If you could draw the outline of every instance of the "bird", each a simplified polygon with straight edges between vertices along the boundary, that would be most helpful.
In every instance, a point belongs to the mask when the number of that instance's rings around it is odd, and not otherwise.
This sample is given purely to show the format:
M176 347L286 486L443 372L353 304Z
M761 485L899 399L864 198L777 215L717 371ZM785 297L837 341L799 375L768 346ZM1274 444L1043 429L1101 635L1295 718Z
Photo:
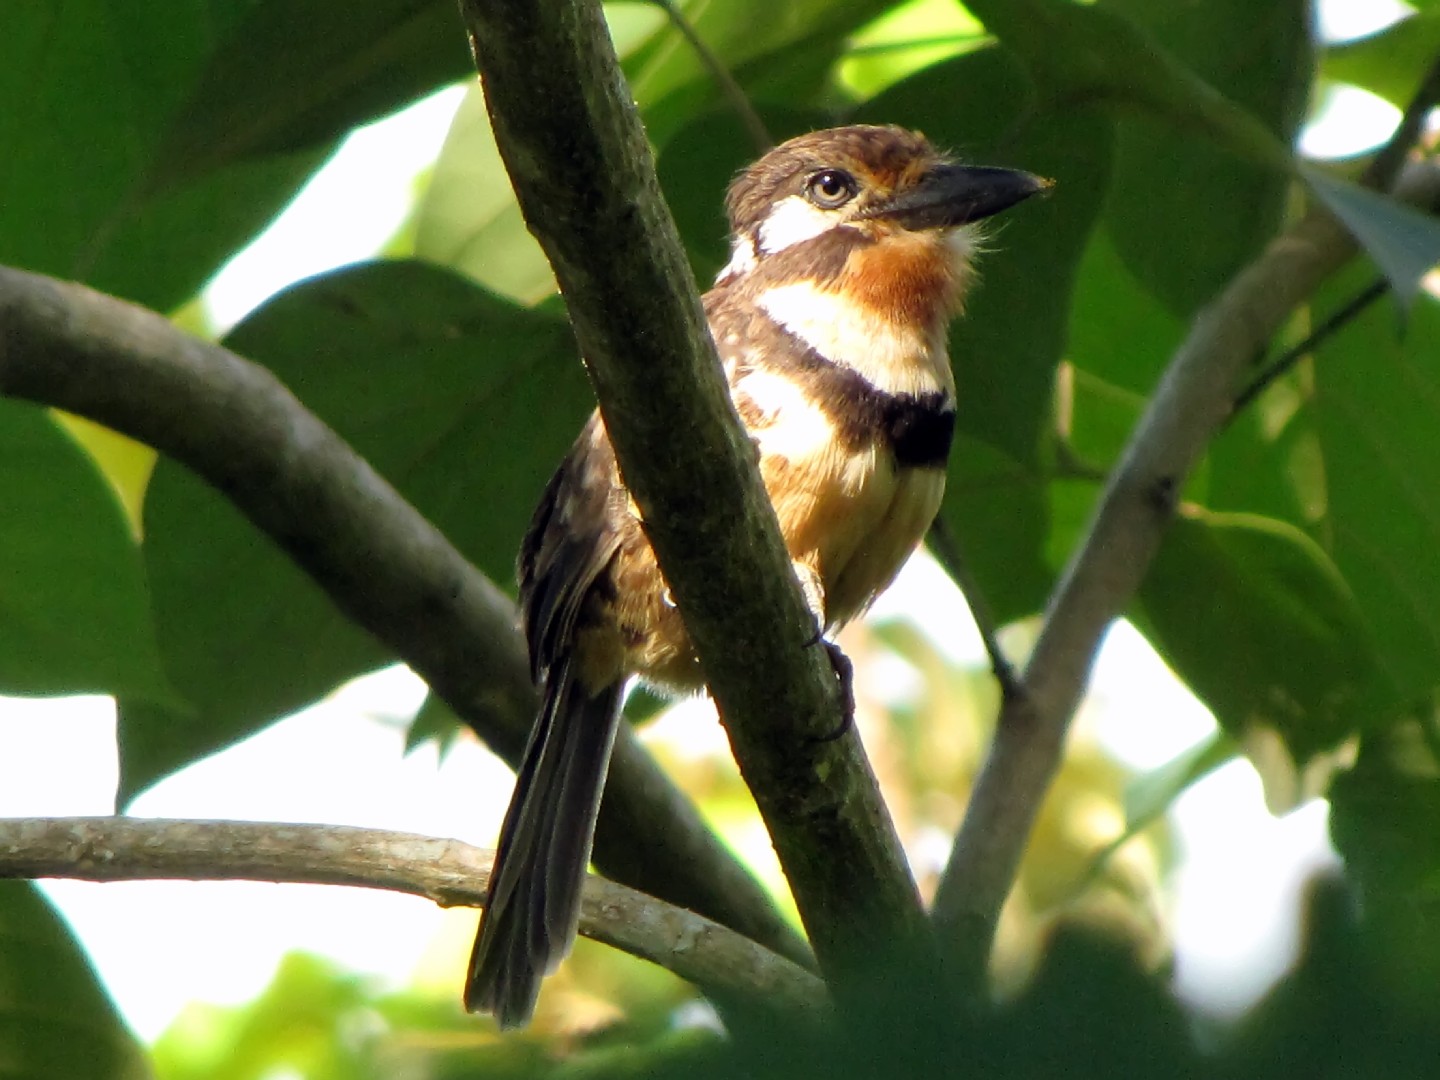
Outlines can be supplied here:
M702 302L736 411L758 450L760 471L821 642L866 609L917 547L939 510L955 423L956 387L947 351L948 324L960 310L984 236L979 222L1051 186L1028 172L956 163L920 134L896 126L854 125L806 133L774 147L734 178L724 199L731 232L730 257ZM619 472L602 416L596 410L544 490L517 558L522 626L541 703L502 826L464 992L466 1010L493 1014L502 1029L525 1025L533 1014L542 980L567 955L577 932L581 892L624 691L633 675L662 690L685 694L703 689L705 675Z

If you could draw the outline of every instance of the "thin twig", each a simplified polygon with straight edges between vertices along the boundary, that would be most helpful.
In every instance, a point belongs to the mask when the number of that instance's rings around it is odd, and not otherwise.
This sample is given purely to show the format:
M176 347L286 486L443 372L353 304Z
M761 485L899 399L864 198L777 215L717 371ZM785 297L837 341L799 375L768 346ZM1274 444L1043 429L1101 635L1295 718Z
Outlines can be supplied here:
M846 54L849 58L875 55L882 55L892 52L926 48L936 48L967 45L976 45L987 40L991 40L990 35L980 31L973 33L959 33L934 35L869 43L861 45L853 45L848 48Z
M1245 388L1236 395L1228 423L1278 379L1294 367L1297 362L1346 325L1378 299L1391 290L1388 280L1382 276L1378 278L1321 323L1301 342L1287 350L1259 372Z
M1440 100L1440 56L1432 64L1405 110L1395 132L1373 159L1362 175L1361 182L1366 186L1384 191L1393 185L1409 153L1423 135L1426 118Z
M747 95L728 69L701 38L674 0L649 0L664 12L671 23L694 51L741 122L758 153L763 154L775 145L764 122L754 108Z
M1019 692L1020 682L1014 667L1004 653L998 638L998 629L991 610L944 517L937 517L929 530L928 541L932 554L963 593L988 655L993 673L1001 689L1002 699Z
M402 833L334 826L214 821L183 821L104 817L100 818L0 819L0 878L67 878L102 882L140 880L238 880L345 885L397 891L428 899L443 906L480 906L484 899L493 853L455 841ZM708 993L792 1012L818 1016L825 1009L826 993L819 978L737 933L693 913L593 875L586 880L580 926L581 934L661 965Z

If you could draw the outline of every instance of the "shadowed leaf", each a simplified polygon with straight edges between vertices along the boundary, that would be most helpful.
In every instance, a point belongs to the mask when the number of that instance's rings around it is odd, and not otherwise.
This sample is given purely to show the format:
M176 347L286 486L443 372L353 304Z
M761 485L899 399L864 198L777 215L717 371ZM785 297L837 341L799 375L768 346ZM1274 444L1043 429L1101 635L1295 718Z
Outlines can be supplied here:
M106 996L69 929L32 882L0 881L0 1015L0 1075L18 1080L144 1080L152 1075L143 1053Z
M1206 301L1262 248L1280 224L1289 175L1239 156L1211 139L1201 138L1168 115L1119 113L1116 172L1104 219L1118 251L1137 278L1177 314L1188 315ZM1307 107L1312 57L1310 4L1302 0L1255 4L1245 0L1217 0L1201 5L1151 4L1141 0L1104 0L1104 7L1135 22L1172 56L1239 108L1247 109L1283 146L1291 144Z
M33 406L0 400L0 492L4 492L4 512L0 516L0 692L16 694L127 693L159 700L168 696L150 623L149 602L139 549L117 495L93 463L55 417Z
M1284 524L1249 515L1191 512L1175 521L1142 588L1138 604L1146 634L1232 737L1241 741L1256 728L1278 732L1299 765L1388 714L1395 706L1394 690L1382 673L1355 601L1333 563L1304 533Z
M549 314L521 309L433 266L402 262L363 264L311 280L277 297L235 329L226 344L269 367L495 581L510 584L515 550L538 494L591 406L590 393L574 356L569 327ZM126 798L191 759L219 748L314 700L342 681L391 660L388 651L340 615L328 598L221 497L178 466L161 462L147 497L145 551L165 667L196 711L189 715L126 702L122 714L122 794Z

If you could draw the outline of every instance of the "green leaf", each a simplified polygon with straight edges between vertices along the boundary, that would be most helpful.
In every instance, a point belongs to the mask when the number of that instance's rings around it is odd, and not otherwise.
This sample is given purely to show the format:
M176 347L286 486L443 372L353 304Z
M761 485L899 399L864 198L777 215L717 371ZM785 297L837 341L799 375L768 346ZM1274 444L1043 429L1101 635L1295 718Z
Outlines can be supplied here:
M1045 478L1035 467L1018 462L990 444L971 437L962 430L955 437L942 511L970 574L982 594L980 600L997 622L1006 623L1033 613L1040 609L1053 577L1052 566L1046 562L1045 543L1049 518Z
M950 350L959 389L958 431L944 513L995 616L1004 622L1039 609L1051 578L1044 565L1045 501L1040 479L1049 469L1043 453L1050 436L1055 369L1065 351L1070 302L1076 271L1104 196L1110 157L1110 123L1091 109L1034 110L1033 88L1008 52L992 46L934 66L894 86L858 110L855 120L898 123L924 130L939 145L958 149L968 161L1025 168L1058 179L1053 195L1022 204L996 224L961 319L951 327ZM977 456L976 443L992 448Z
M21 694L128 693L159 699L168 696L150 623L148 596L137 544L115 491L55 417L33 406L0 399L0 491L4 491L4 513L0 515L0 692Z
M404 750L407 755L432 740L436 743L438 756L443 760L465 727L445 702L433 692L429 692L407 729Z
M544 253L525 225L492 134L481 88L477 83L469 89L455 116L424 193L414 213L414 256L461 272L484 287L527 305L555 292L554 278Z
M394 108L466 71L463 34L453 6L433 0L384 0L356 8L338 3L307 5L303 19L283 0L246 4L193 0L118 9L108 0L77 0L65 4L14 4L0 41L0 141L8 160L25 165L0 171L0 262L87 283L163 311L172 309L193 295L224 261L274 217L352 124Z
M1354 84L1372 92L1402 108L1412 99L1430 65L1440 51L1440 7L1432 7L1398 22L1380 33L1327 49L1323 61L1322 74L1326 79Z
M1079 367L1115 387L1149 397L1187 330L1185 324L1149 293L1119 255L1107 229L1095 232L1081 261L1070 316L1069 359Z
M372 0L359 6L336 0L311 0L300 18L290 0L259 0L219 45L170 126L149 173L149 184L159 188L244 160L328 145L356 126L393 110L473 71L455 5L444 0Z
M0 1026L0 1076L8 1080L140 1080L151 1075L142 1052L101 987L72 934L32 882L0 881Z
M525 224L493 136L481 86L477 83L470 87L456 114L421 198L412 215L415 257L459 271L487 289L525 304L533 304L555 292L554 278L543 251ZM623 56L657 33L666 21L657 6L610 5L605 12L618 55Z
M1356 766L1335 779L1330 792L1332 841L1345 862L1346 876L1358 889L1368 931L1386 965L1383 971L1398 991L1397 998L1427 1001L1440 971L1440 847L1434 840L1440 833L1440 777L1435 754L1435 715L1430 710L1385 734L1364 740Z
M373 1080L392 1071L397 1060L394 1047L388 1055L379 1044L394 1034L375 1013L377 990L366 978L341 970L330 960L292 951L282 958L269 985L255 999L240 1006L192 1006L159 1037L154 1048L155 1062L165 1080L252 1080L280 1076L303 1076L309 1080ZM417 1064L406 1059L406 1073Z
M868 98L927 67L988 44L989 35L981 23L963 6L943 0L913 0L894 6L850 37L845 58L837 74L845 86Z
M1135 778L1126 787L1123 798L1126 822L1125 833L1109 847L1117 848L1131 837L1168 812L1175 800L1193 785L1236 757L1240 750L1232 739L1221 729L1161 766Z
M1387 196L1334 177L1312 167L1303 167L1302 174L1312 190L1341 221L1372 258L1386 276L1403 308L1407 310L1419 291L1424 276L1440 262L1440 220Z
M496 582L509 583L520 537L547 478L593 405L566 323L548 314L518 308L445 271L418 262L364 264L311 280L277 297L234 330L226 345L268 366ZM127 798L159 777L316 699L342 681L392 659L381 646L342 617L326 596L216 493L170 462L159 464L147 498L145 557L153 589L157 629L167 669L195 709L191 714L124 705L121 722L122 792Z
M1200 138L1173 113L1145 113L1120 117L1114 178L1106 213L1106 226L1118 251L1135 275L1178 315L1188 315L1202 305L1259 252L1279 226L1289 185L1286 173L1238 156L1214 141ZM1293 0L1256 4L1246 0L1214 0L1202 5L1153 4L1142 0L1103 0L1103 8L1128 18L1231 103L1246 110L1284 145L1291 145L1304 115L1313 66L1309 2Z
M1257 513L1310 531L1323 519L1326 497L1323 458L1312 417L1301 415L1276 426L1276 419L1291 407L1287 400L1275 405L1253 407L1237 418L1216 438L1204 460L1210 480L1204 491L1204 503L1213 510Z
M1095 234L1083 258L1071 314L1069 359L1075 365L1072 446L1086 464L1109 467L1122 445L1139 416L1138 406L1149 397L1185 335L1187 326L1141 286L1116 252L1107 231ZM1212 510L1254 513L1307 528L1314 524L1323 496L1323 476L1316 476L1317 449L1310 425L1284 422L1299 405L1271 394L1219 432L1186 492Z
M1069 427L1068 448L1077 467L1108 472L1129 440L1146 404L1146 398L1134 391L1117 386L1077 366L1072 372L1068 383L1071 417Z
M1254 516L1193 511L1175 521L1142 587L1139 600L1143 629L1168 662L1210 708L1226 732L1241 742L1254 730L1272 730L1282 736L1295 762L1302 764L1351 734L1390 716L1395 706L1394 688L1380 672L1377 656L1354 599L1333 563L1313 541L1289 525Z
M232 28L240 6L188 0L116 10L107 0L77 0L63 4L14 5L7 13L0 48L0 142L8 159L25 167L0 170L0 262L77 280L165 311L184 300L279 209L319 161L316 152L280 155L206 176L157 198L146 197L149 173L167 125L212 50Z
M1246 159L1286 173L1292 165L1288 145L1276 139L1257 118L1220 94L1135 23L1105 8L1062 0L969 0L967 7L1023 61L1045 99L1058 103L1101 102L1140 108ZM1224 42L1227 52L1235 43Z
M1440 681L1440 500L1440 362L1440 304L1424 296L1414 307L1404 336L1400 337L1393 313L1375 305L1318 348L1314 370L1313 410L1320 443L1327 498L1319 532L1350 585L1389 672L1406 701L1426 700ZM1313 306L1318 313L1332 310L1365 284L1370 268L1356 266L1319 290Z

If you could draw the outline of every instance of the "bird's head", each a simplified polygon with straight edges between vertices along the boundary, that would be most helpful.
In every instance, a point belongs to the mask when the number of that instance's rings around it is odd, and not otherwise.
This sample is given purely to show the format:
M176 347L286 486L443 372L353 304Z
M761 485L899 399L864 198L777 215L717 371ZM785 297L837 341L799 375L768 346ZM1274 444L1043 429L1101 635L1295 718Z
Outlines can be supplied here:
M823 292L843 293L856 302L899 317L931 323L948 318L958 307L980 237L978 222L1050 187L1051 182L1021 171L956 164L937 152L923 136L897 127L860 125L818 131L794 138L773 149L740 174L731 185L726 202L732 233L732 257L716 283L722 286L744 282L757 290L803 282Z

